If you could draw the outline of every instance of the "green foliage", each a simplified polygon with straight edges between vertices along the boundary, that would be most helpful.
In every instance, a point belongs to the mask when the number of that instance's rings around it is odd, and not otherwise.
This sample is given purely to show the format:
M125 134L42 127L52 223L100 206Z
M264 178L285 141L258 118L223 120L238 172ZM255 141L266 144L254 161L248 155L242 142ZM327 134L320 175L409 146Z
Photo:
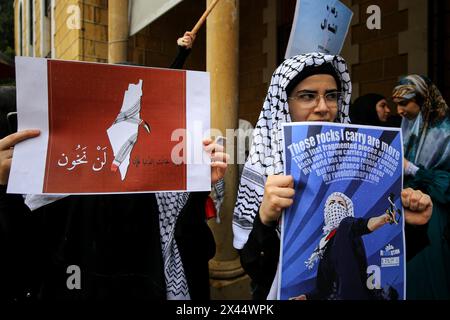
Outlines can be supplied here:
M12 59L14 55L14 11L13 4L14 0L0 0L0 51Z

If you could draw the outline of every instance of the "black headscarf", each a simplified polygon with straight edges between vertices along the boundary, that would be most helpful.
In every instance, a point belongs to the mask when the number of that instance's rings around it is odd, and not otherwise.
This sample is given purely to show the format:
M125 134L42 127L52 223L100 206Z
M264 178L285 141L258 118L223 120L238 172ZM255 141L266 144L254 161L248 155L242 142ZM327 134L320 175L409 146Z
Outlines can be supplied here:
M7 117L7 113L16 111L16 88L13 86L0 86L0 139L10 134L9 127Z
M355 124L368 125L379 126L384 125L379 119L376 109L376 104L381 100L386 98L379 94L370 93L357 98L354 102L350 107L349 114L351 123Z
M321 74L326 74L330 75L334 78L337 85L339 92L341 89L341 80L332 64L329 62L319 66L314 66L316 65L306 67L292 79L286 87L286 92L287 96L290 96L293 90L300 82L309 77L314 75Z

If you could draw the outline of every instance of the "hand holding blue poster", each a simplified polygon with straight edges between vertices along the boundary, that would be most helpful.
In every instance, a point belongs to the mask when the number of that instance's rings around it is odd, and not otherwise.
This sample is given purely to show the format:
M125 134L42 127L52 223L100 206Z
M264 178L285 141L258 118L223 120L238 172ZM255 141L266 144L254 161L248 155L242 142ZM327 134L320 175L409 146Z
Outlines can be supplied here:
M295 15L285 56L286 59L295 55L313 52L320 52L333 55L339 55L346 37L351 20L353 15L352 11L339 1L335 0L297 0Z
M284 212L281 233L281 271L278 297L282 299L317 300L337 299L341 300L380 299L393 300L405 298L405 267L404 222L401 203L402 177L402 145L400 129L325 123L287 123L283 126L285 175L293 175L296 192L293 205Z

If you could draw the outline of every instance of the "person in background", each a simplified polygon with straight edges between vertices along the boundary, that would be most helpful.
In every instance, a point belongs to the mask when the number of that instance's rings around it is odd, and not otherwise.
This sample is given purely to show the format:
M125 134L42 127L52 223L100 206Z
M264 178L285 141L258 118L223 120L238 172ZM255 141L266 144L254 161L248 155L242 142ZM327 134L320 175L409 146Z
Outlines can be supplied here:
M400 126L401 118L397 115L392 115L387 101L385 97L379 94L371 93L358 97L350 107L349 113L350 119L352 124L369 125L375 126L398 127Z
M404 148L404 157L405 185L425 192L430 195L433 201L433 213L428 226L428 235L430 244L409 261L407 267L407 296L412 299L450 299L450 232L449 228L450 200L450 115L449 108L438 89L427 77L416 75L409 75L403 78L393 90L392 99L397 105L398 111L402 118L402 128Z
M183 36L183 37L178 38L177 42L178 48L178 53L176 57L172 63L170 67L172 69L182 69L187 58L190 54L191 53L194 41L195 41L196 35L188 31L187 30Z

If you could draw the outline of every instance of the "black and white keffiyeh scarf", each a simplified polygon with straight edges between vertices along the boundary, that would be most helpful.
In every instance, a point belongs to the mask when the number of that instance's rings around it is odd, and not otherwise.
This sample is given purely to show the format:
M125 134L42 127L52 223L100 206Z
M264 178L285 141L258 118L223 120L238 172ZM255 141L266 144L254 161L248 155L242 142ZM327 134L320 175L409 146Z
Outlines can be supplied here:
M334 68L341 81L341 90L344 94L339 106L336 122L343 123L349 123L348 110L351 97L351 82L346 62L342 57L317 53L309 53L288 58L274 72L262 110L253 133L253 141L249 156L243 170L239 187L233 218L234 247L241 250L246 243L253 226L254 217L258 212L263 197L265 181L269 175L283 174L282 137L282 123L291 122L286 91L286 87L294 77L301 73L304 68L310 66L319 66L329 62Z
M183 265L174 234L177 219L181 211L187 202L189 197L189 193L157 193L155 194L158 206L159 213L159 219L162 253L164 264L164 268L166 287L166 296L168 300L190 300L189 290L185 274Z
M333 192L327 199L325 204L324 215L324 220L323 235L318 244L309 258L305 262L306 267L310 270L314 267L315 263L319 261L323 256L328 244L330 239L334 236L342 220L348 217L354 217L353 201L344 194L340 192ZM345 206L337 202L331 202L337 197L341 198L345 202Z
M189 193L176 192L166 193L161 192L155 194L158 207L159 215L160 239L163 259L166 289L166 298L169 300L190 300L189 290L181 258L175 238L175 228L178 216L187 202L189 197ZM67 197L67 195L26 195L25 202L32 212L43 206L61 199Z
M155 193L158 206L162 254L163 256L167 298L169 300L190 300L189 288L185 274L183 265L177 244L175 238L175 228L178 217L189 198L190 193L174 192L168 192L164 193ZM223 201L225 191L223 178L212 186L214 197L214 203L218 214Z
M190 193L184 192L162 192L155 193L159 214L160 238L164 265L164 269L166 288L166 298L169 300L190 300L189 288L180 254L175 237L175 228L178 217L184 207L188 201ZM67 195L27 195L25 202L29 208L33 211L45 205L67 197ZM223 180L221 180L213 186L217 198L223 200L224 196L224 185ZM220 208L222 201L216 200L215 202L216 208Z

